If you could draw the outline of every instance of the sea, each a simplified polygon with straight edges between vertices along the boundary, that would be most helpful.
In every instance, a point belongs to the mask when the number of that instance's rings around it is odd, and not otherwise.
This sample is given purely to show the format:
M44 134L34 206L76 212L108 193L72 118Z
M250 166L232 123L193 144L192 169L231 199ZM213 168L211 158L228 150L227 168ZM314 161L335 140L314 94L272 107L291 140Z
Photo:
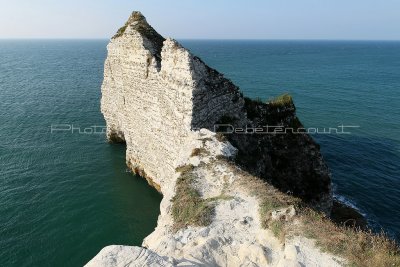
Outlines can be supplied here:
M98 253L103 247L111 244L141 245L143 238L153 231L159 214L159 206L162 196L143 179L130 173L125 164L125 146L106 142L104 132L105 122L100 111L100 90L108 40L0 40L0 266L82 266ZM384 231L391 237L400 242L400 42L384 41L314 41L230 40L179 40L183 45L238 85L245 96L267 101L286 92L293 96L299 118L313 137L321 146L322 153L331 171L335 197L359 210L368 220L373 230L377 232Z

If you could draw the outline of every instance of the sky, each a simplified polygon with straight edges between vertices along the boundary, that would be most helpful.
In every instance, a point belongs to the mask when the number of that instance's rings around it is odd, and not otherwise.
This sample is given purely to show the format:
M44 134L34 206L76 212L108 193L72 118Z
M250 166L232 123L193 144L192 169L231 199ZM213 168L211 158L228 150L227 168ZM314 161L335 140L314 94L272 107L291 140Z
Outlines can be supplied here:
M0 0L0 38L4 39L13 38L106 38L110 38L127 19L132 11L139 10L145 15L149 23L163 36L178 39L303 39L356 40L400 40L400 0L214 0L64 0Z

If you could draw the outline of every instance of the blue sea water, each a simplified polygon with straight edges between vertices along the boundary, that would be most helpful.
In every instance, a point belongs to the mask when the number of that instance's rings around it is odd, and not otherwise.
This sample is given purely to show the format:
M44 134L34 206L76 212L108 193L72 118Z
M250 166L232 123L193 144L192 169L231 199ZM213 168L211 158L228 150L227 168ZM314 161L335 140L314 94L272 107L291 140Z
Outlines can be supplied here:
M51 132L51 125L68 124L83 128L105 124L100 111L100 91L107 41L0 41L0 223L0 266L82 266L108 244L141 245L142 239L154 229L159 212L160 194L148 186L145 180L126 172L124 145L111 145L106 142L104 135L63 132Z
M140 245L143 238L155 228L161 196L142 179L126 172L123 145L109 145L102 134L83 134L59 131L51 133L51 125L66 124L82 128L104 124L99 105L102 76L107 40L80 41L30 40L13 41L4 39L0 44L0 266L79 266L84 264L104 246L112 244ZM382 228L399 241L400 239L400 42L288 41L216 41L182 40L182 44L235 82L247 96L268 99L286 92L293 95L299 117L306 127L336 127L340 125L355 125L350 135L314 135L332 172L336 195L355 206L366 215L376 232Z

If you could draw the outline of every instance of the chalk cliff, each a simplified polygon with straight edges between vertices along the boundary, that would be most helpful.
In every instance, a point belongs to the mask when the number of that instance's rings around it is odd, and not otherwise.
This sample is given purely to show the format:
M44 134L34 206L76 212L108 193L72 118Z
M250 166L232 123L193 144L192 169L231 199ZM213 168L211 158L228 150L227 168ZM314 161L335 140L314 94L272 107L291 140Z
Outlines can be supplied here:
M302 222L297 210L299 206L306 206L329 214L332 204L331 182L328 169L321 156L318 145L306 134L254 134L232 133L232 129L270 125L297 130L302 128L291 98L286 96L270 103L264 103L243 97L237 86L172 39L165 39L151 27L141 13L135 11L126 23L110 41L104 71L104 81L102 87L101 109L107 124L107 138L113 142L126 142L126 161L130 169L142 176L163 194L157 228L143 242L143 248L116 246L104 248L87 266L187 266L193 265L216 266L340 266L345 260L320 251L312 241L297 232Z

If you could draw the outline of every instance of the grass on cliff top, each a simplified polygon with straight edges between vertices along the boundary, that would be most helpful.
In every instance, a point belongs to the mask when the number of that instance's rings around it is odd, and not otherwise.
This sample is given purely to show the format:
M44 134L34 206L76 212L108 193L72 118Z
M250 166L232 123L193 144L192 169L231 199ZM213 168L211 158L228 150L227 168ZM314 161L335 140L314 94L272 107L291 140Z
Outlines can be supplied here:
M127 21L124 26L120 27L117 32L112 38L113 39L120 37L124 34L126 30L129 25L129 24Z
M193 173L193 165L186 165L176 169L181 174L176 183L176 193L172 200L172 214L174 222L174 230L176 231L189 225L198 226L206 226L210 224L212 219L213 207L209 201L202 198L198 190L194 186L196 178L196 174Z
M297 231L309 238L316 240L316 244L324 251L340 256L348 260L349 266L370 267L379 267L400 266L400 251L398 246L394 241L389 239L385 233L375 234L370 231L364 231L349 227L339 226L335 224L323 214L307 208L303 208L299 213L301 222L301 226Z
M193 226L207 226L212 222L212 218L214 211L214 205L216 201L221 201L230 200L234 197L228 195L223 192L217 196L204 199L194 185L198 176L194 172L195 167L190 164L177 167L176 171L181 173L180 177L177 180L175 187L176 193L172 200L172 214L174 222L173 230L176 231L190 225ZM204 152L203 150L198 153Z
M291 95L287 94L283 94L268 101L267 104L271 105L269 106L280 107L290 106L293 104L293 100Z
M287 221L283 220L271 220L263 216L263 226L271 230L277 238L283 241L286 236L303 236L315 240L316 244L321 250L343 258L348 261L348 266L367 267L379 267L400 266L400 251L398 245L384 233L376 234L369 231L364 231L358 228L354 228L345 226L340 226L332 222L325 214L301 205L296 205L297 219L296 225L292 220ZM265 216L261 209L260 214Z
M239 186L248 190L250 194L259 200L259 212L263 228L269 229L282 243L287 238L294 236L303 236L315 240L316 244L321 250L340 257L347 260L347 266L370 267L395 267L400 266L400 251L398 245L383 233L379 234L343 226L339 226L334 223L322 213L311 209L295 197L280 192L271 185L233 165L225 159L217 159L222 162L234 172L242 177L239 181ZM174 221L174 231L178 230L189 225L198 226L208 226L211 222L214 209L213 201L221 199L232 199L228 196L221 195L215 198L203 199L198 190L194 187L197 177L191 164L176 168L181 174L176 183L176 194L172 201L172 213ZM271 215L272 211L290 206L295 206L297 215L292 218L283 216L278 220L272 220Z
M240 186L246 188L252 196L256 197L259 201L259 210L260 216L262 220L261 223L264 228L267 228L270 217L272 211L282 208L287 207L291 205L296 206L300 203L300 199L288 195L281 192L274 187L268 183L232 165L231 171L243 177L243 179L241 179Z
M240 186L247 188L252 195L258 198L261 223L264 228L270 229L279 240L284 241L286 237L295 236L303 236L315 240L316 244L321 250L341 257L347 260L349 266L368 267L379 267L400 266L400 250L397 244L383 233L379 234L375 234L370 231L363 231L359 229L337 225L330 220L325 214L313 210L305 206L299 199L280 192L271 185L237 168L236 173L243 176ZM271 220L271 212L278 209L290 206L293 205L296 209L295 222L284 217L280 220Z

